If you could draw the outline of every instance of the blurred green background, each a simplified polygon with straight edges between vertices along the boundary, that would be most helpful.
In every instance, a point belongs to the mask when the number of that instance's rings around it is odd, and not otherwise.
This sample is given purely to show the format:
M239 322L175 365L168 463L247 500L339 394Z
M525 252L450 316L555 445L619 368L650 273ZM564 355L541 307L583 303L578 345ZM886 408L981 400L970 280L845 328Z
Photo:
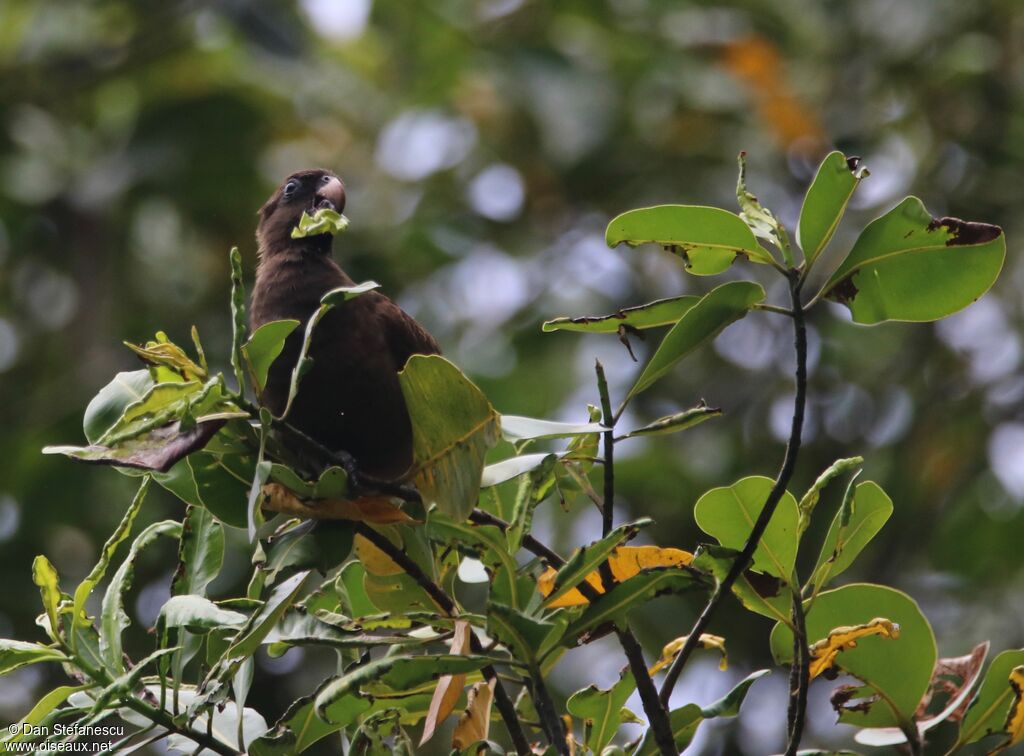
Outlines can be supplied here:
M1010 238L1007 265L993 295L938 325L853 326L839 307L820 308L811 324L811 385L807 445L794 484L799 494L834 457L864 454L866 471L895 499L895 516L848 575L892 584L916 596L935 628L942 656L960 655L987 637L995 650L1024 645L1024 381L1020 332L1024 270L1017 256L1024 161L1024 7L1014 0L922 0L673 2L652 0L514 0L223 2L15 0L0 5L0 550L6 587L0 595L0 637L35 638L38 600L28 569L35 553L48 553L69 585L84 576L130 499L131 482L117 473L39 454L45 443L80 443L83 406L114 372L137 365L121 340L144 341L160 328L182 343L196 323L210 355L223 366L230 342L228 247L239 245L252 278L255 211L284 176L297 168L328 166L346 179L351 230L337 241L335 254L356 281L372 278L424 323L502 411L578 421L596 398L592 362L601 358L620 397L639 369L616 339L540 333L541 321L556 315L599 314L659 297L705 290L725 277L759 276L779 303L786 292L769 269L738 266L715 281L687 276L677 260L655 248L608 250L603 226L617 212L646 204L677 202L734 207L735 156L750 152L749 187L791 227L818 159L832 146L862 157L873 174L861 187L821 269L836 265L858 229L908 193L920 195L932 213L1000 223ZM686 433L621 448L619 516L657 518L648 540L691 549L699 539L691 509L701 492L749 474L775 475L790 414L792 356L788 320L762 312L743 320L641 397L624 422L647 420L705 399L727 415ZM677 689L677 700L710 701L751 668L768 665L767 622L728 607L711 628L729 639L731 668L719 673L716 659L697 657ZM785 672L756 684L739 719L703 731L692 752L771 754L784 734ZM296 651L266 666L257 704L269 721L330 671ZM135 652L151 643L145 634L166 594L174 552L166 545L144 554L134 590ZM624 663L615 645L602 643L569 654L555 671L559 696L591 682L610 683ZM663 598L635 623L650 652L689 629L697 603ZM537 526L565 551L599 534L597 513L546 504ZM55 679L35 666L0 680L0 720L14 721ZM807 746L850 742L828 708L829 682L814 685ZM244 539L238 536L215 594L236 590L248 567ZM143 520L181 516L179 504L161 491L150 496ZM818 533L839 502L831 489L822 504ZM633 341L641 360L652 344Z

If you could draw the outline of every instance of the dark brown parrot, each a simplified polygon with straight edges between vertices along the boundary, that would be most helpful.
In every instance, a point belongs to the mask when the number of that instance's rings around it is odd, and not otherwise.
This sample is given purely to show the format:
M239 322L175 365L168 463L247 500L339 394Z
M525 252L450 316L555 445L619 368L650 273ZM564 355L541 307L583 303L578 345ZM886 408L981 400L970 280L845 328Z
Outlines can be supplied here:
M359 472L389 481L403 478L412 464L412 429L397 375L412 354L438 354L440 350L432 335L386 296L372 290L330 310L315 327L309 354L314 363L303 379L286 421L335 452L346 452L354 458ZM293 367L298 357L306 322L319 306L321 297L333 289L355 283L331 257L333 237L328 233L296 239L290 237L304 210L311 214L326 206L340 213L345 205L344 184L331 171L316 169L293 173L260 209L257 233L259 260L249 319L252 329L274 320L297 319L302 325L290 335L280 356L271 367L261 401L277 416L285 409Z

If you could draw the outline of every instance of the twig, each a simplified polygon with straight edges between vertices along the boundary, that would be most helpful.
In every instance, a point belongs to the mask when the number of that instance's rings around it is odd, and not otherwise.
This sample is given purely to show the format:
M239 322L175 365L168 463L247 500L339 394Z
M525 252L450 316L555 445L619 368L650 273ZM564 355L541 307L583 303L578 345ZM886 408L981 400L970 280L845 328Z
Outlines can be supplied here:
M784 315L788 317L793 317L793 312L788 308L773 305L764 303L757 303L753 305L753 309L761 310L778 314Z
M565 560L550 548L530 534L523 536L522 543L523 547L546 561L553 568L558 569L565 564ZM474 509L469 516L470 520L479 525L489 525L497 527L503 531L507 531L511 526L508 522L481 509Z
M535 705L544 731L549 741L556 751L564 756L569 756L570 752L568 745L563 721L559 716L556 708L544 681L543 675L540 669L531 667L528 679Z
M798 271L792 270L788 273L793 312L794 340L797 364L796 369L796 393L790 434L783 462L774 484L742 550L733 563L724 579L719 583L694 625L685 643L667 673L659 695L664 706L668 706L672 692L679 677L717 608L739 577L748 567L760 541L793 474L800 449L805 408L807 381L807 342L804 312L800 300L801 281Z
M180 726L168 712L161 708L155 707L134 696L120 697L120 703L155 724L199 744L200 748L208 749L224 756L236 756L239 752L211 735ZM75 657L74 663L88 676L105 687L110 685L113 681L109 674L102 668L94 668L80 657Z
M355 530L388 556L416 582L447 615L455 616L459 613L456 604L446 592L425 574L418 564L382 534L364 522L355 523ZM488 665L481 670L487 682L494 682L495 703L504 722L518 754L522 756L528 756L531 752L529 743L522 729L512 701L498 677L497 673L492 665ZM471 644L474 651L479 651L480 641L472 633Z
M678 756L667 706L658 699L658 692L645 663L641 645L627 624L615 630L633 675L642 704L657 745L663 756ZM602 364L598 360L595 365L603 421L608 429L603 433L604 449L604 477L602 515L602 537L607 537L614 526L614 507L615 487L614 468L615 426L617 418L613 417L607 382ZM605 559L600 566L599 573L606 593L614 587L615 581L609 560Z
M810 665L810 655L807 636L806 621L801 593L799 589L799 578L794 569L792 598L793 642L793 658L790 677L790 700L787 708L788 742L784 756L796 756L801 740L806 718L807 698L810 679L809 669Z

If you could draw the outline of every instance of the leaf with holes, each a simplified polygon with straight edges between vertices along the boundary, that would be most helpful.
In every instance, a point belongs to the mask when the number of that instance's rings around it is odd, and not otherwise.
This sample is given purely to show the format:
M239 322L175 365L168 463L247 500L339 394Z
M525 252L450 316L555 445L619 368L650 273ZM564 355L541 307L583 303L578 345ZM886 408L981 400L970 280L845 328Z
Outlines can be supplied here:
M849 307L855 322L869 325L891 320L923 322L940 319L967 307L991 287L1002 268L1006 248L1003 230L994 225L970 222L948 217L933 218L918 198L908 197L893 209L868 225L861 234L850 253L823 288L825 296Z

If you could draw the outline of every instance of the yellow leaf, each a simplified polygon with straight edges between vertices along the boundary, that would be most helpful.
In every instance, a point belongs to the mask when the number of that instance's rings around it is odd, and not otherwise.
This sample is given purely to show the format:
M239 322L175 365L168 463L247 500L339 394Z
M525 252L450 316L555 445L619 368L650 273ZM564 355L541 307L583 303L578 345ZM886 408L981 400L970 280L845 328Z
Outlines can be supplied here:
M357 558L369 575L378 576L387 576L403 574L404 570L385 553L364 537L357 533L354 540L354 547Z
M809 647L811 660L810 667L810 678L812 679L832 668L839 653L856 647L859 638L875 635L896 640L900 634L899 625L885 618L876 618L864 624L852 626L842 626L832 629L825 638L816 642Z
M649 669L649 674L653 675L661 669L670 665L681 650L689 636L682 636L664 645L660 659ZM705 633L699 636L698 646L707 650L716 649L721 653L720 670L725 671L728 667L728 663L724 637Z
M343 520L366 522L378 524L395 524L415 521L397 505L390 497L361 497L352 500L340 499L312 499L305 502L283 485L276 483L270 483L263 486L262 491L263 496L262 507L268 510L280 512L304 519Z
M473 685L468 695L468 705L459 719L454 730L452 745L453 749L460 751L479 741L487 739L489 732L491 707L496 680L489 682L480 682Z
M208 376L207 371L188 357L182 349L167 339L166 335L161 332L157 334L157 340L148 342L143 346L138 346L127 342L123 343L146 363L154 366L167 368L185 380L194 380L205 381Z
M423 734L420 742L421 746L428 742L433 735L437 726L445 721L452 712L457 704L465 686L466 674L443 675L435 688L424 724ZM463 620L455 621L451 653L459 655L466 655L470 652L471 632L469 623Z
M1024 664L1014 668L1009 675L1009 683L1014 693L1014 699L1009 710L1004 729L1009 737L1008 747L1024 741Z
M617 582L622 582L638 574L645 569L682 566L691 564L694 555L680 549L651 546L622 546L614 549L608 560L613 576ZM550 608L584 605L589 603L579 590L574 588L550 604ZM550 568L539 577L538 588L544 597L550 595L554 589L557 570ZM598 570L587 575L586 581L598 593L603 593L603 585Z

